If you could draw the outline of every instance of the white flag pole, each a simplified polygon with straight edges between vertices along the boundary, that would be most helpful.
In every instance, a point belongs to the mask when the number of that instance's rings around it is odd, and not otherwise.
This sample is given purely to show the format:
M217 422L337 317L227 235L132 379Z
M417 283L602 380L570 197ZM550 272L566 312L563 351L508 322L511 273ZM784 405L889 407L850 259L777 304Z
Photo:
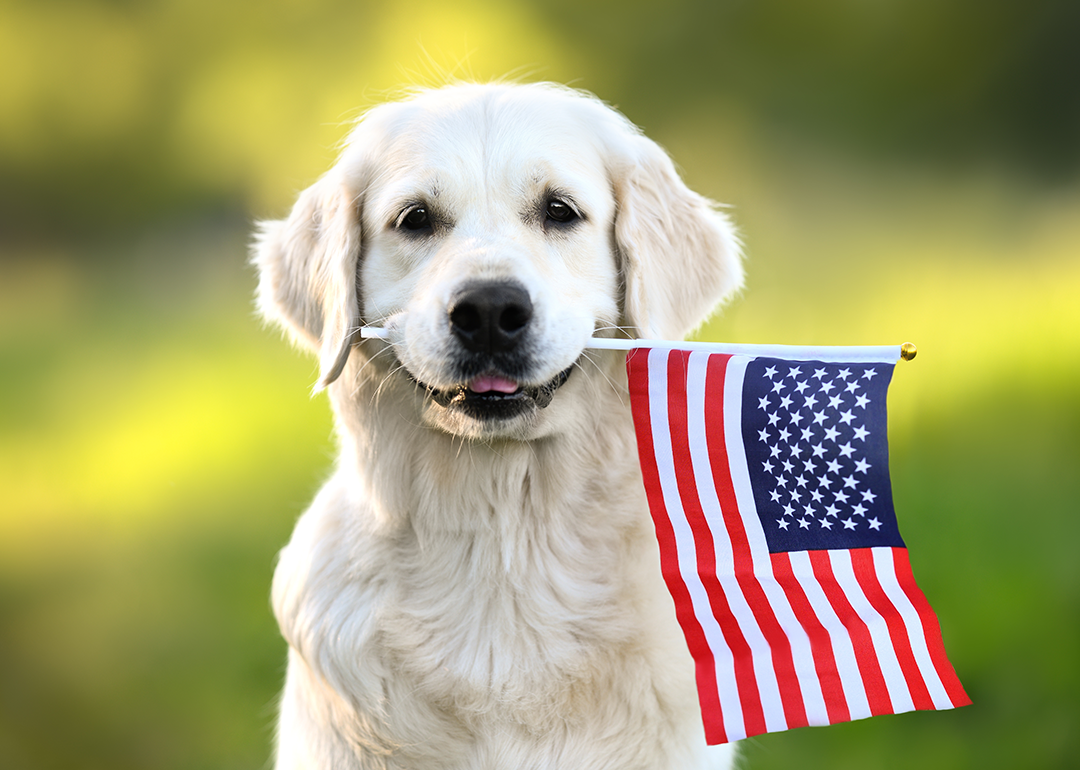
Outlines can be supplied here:
M799 346L742 344L706 342L591 337L585 347L590 349L629 350L640 348L663 348L726 354L784 358L794 360L816 360L858 363L890 363L899 359L910 360L915 357L916 349L912 343L889 346ZM358 329L362 339L388 339L388 330L380 327L365 326Z

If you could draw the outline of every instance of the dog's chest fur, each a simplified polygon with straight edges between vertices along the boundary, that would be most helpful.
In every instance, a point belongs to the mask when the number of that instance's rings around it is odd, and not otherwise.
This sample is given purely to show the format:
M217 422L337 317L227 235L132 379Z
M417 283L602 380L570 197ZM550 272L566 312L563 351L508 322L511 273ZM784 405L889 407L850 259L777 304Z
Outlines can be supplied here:
M338 474L302 520L275 576L275 608L287 637L316 675L353 703L340 722L362 732L353 742L375 745L407 766L411 743L439 744L447 767L512 766L490 754L522 753L519 767L564 765L553 753L574 752L581 759L594 752L599 767L609 762L613 752L630 752L622 767L647 766L627 734L678 755L687 744L685 711L694 705L685 646L669 632L675 626L656 563L656 548L637 471L629 422L617 419L601 430L567 441L465 445L438 437L419 442L409 435L362 458L347 450ZM346 489L375 493L368 499L349 499ZM396 473L413 478L404 495ZM322 691L312 686L305 699L319 700ZM389 480L397 497L378 493ZM622 734L618 747L603 736ZM453 450L453 463L436 455Z

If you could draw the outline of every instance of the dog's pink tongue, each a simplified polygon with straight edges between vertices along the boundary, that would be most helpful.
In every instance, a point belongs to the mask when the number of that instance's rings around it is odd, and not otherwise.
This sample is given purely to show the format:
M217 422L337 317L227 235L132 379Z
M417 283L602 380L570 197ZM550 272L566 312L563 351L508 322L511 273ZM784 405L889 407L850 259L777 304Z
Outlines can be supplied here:
M469 383L468 388L472 391L478 393L483 393L493 391L508 394L514 393L518 388L518 384L511 380L492 374L478 377Z

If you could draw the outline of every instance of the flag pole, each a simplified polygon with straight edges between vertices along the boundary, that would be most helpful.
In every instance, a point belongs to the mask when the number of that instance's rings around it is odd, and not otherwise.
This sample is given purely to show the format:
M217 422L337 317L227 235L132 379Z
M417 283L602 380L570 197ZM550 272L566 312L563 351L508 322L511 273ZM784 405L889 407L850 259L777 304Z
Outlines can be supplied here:
M901 359L909 361L915 357L917 351L914 344L906 342L899 346L807 346L767 345L665 340L590 337L585 348L629 351L638 348L660 348L728 354L786 358L796 360L818 360L849 361L853 363L886 362ZM389 339L389 331L384 327L364 326L358 330L361 339Z

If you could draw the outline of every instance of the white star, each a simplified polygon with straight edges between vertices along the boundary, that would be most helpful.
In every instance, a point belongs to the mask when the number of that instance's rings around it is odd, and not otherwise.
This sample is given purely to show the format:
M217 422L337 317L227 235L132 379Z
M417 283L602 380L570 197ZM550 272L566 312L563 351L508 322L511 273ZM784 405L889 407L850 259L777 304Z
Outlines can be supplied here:
M831 530L832 522L826 518L820 520L821 527L827 529Z
M780 476L777 480L778 484L786 489L787 488L788 480L786 477Z
M858 388L859 390L860 385L857 380L852 380L851 382L846 384L846 390L850 393L854 393Z
M869 432L863 425L858 427L854 428L854 438L856 439L865 441L865 439Z
M862 376L870 381L877 373L873 368L865 370Z
M865 516L866 508L860 503L853 506L853 514L861 516Z
M853 475L849 475L843 479L845 487L854 489L857 485L857 482Z
M796 384L795 389L798 393L802 394L809 386L805 381L800 381Z
M785 460L782 464L785 472L791 473L793 469L793 465L789 460Z
M811 496L814 502L820 502L823 497L820 491L815 489L811 491Z
M793 501L797 503L801 501L801 494L798 489L793 489L790 496Z
M866 490L861 493L864 501L869 503L873 503L877 496L870 490Z
M783 380L780 380L773 383L772 390L775 394L779 392L785 387Z
M841 455L845 457L849 457L853 454L854 450L849 441L843 445L839 447L839 451Z
M770 404L767 396L764 396L759 399L759 407L763 410L767 410Z
M834 494L836 501L842 503L847 501L849 496L842 490L837 490Z
M809 442L811 441L811 437L812 433L811 428L808 427L803 429L801 434L802 438L802 441Z
M806 472L813 473L815 466L811 459L807 459L806 461L803 461L804 468Z
M772 490L770 494L772 502L779 503L781 498L781 493L777 490Z
M768 415L769 425L773 426L779 421L780 417L778 413L772 413Z
M827 395L834 387L836 387L834 383L830 381L826 381L821 384L820 390Z
M810 522L804 518L802 518L797 521L802 529L809 529Z
M812 447L812 452L815 457L819 457L824 456L825 452L823 444L819 443Z
M811 394L805 398L805 406L809 409L813 409L813 406L817 403L817 399L815 395Z
M826 509L826 516L834 516L834 517L838 514L839 510L835 505L830 504Z
M777 520L778 526L782 529L787 530L789 525L788 521L784 519L779 519L781 520Z
M799 487L805 487L808 482L804 475L801 475L795 480Z
M831 486L832 480L828 476L824 475L818 478L818 482L820 486L827 489Z
M882 525L880 521L876 517L867 521L870 528L875 530L879 530Z
M790 408L792 401L791 397L785 395L780 402L781 407L786 409Z
M789 504L784 505L784 515L789 516L793 514L795 508Z
M855 403L857 407L865 408L868 402L869 402L869 398L864 394L858 394L856 397Z
M786 428L782 428L779 433L779 438L784 441L790 443L790 431Z
M764 428L759 431L759 439L763 442L768 442L768 430Z
M853 421L854 417L853 413L849 410L842 413L839 419L840 422L849 425Z
M838 461L834 458L827 463L827 471L834 473L840 473L840 465Z
M805 449L797 444L794 444L791 448L791 455L798 459L801 455L804 450Z
M779 457L781 449L779 445L774 445L769 447L770 451L770 456L774 458Z
M827 370L823 368L822 369L818 369L814 371L813 377L819 380L827 375Z
M837 376L845 380L852 374L849 368L844 368L837 373Z
M763 465L763 469L765 472L772 473L774 469L771 460L767 459Z
M777 371L776 366L770 366L765 370L764 375L770 379L776 375Z
M838 409L841 405L841 397L838 393L838 395L829 397L829 406Z
M805 515L812 517L814 513L813 509L811 505L808 505L804 506L804 511Z
M797 367L793 367L789 369L788 376L796 378L801 374L801 369Z
M835 427L828 427L825 432L825 438L835 442L838 436L839 432Z
M813 418L814 423L818 425L822 425L826 419L826 413L823 411L819 412L815 412Z
M805 417L799 412L793 412L790 417L790 422L797 426Z
M856 527L856 523L853 519L849 518L843 521L844 526L846 530L847 529L854 530Z
M870 467L870 464L863 459L860 459L855 462L855 470L865 474Z

